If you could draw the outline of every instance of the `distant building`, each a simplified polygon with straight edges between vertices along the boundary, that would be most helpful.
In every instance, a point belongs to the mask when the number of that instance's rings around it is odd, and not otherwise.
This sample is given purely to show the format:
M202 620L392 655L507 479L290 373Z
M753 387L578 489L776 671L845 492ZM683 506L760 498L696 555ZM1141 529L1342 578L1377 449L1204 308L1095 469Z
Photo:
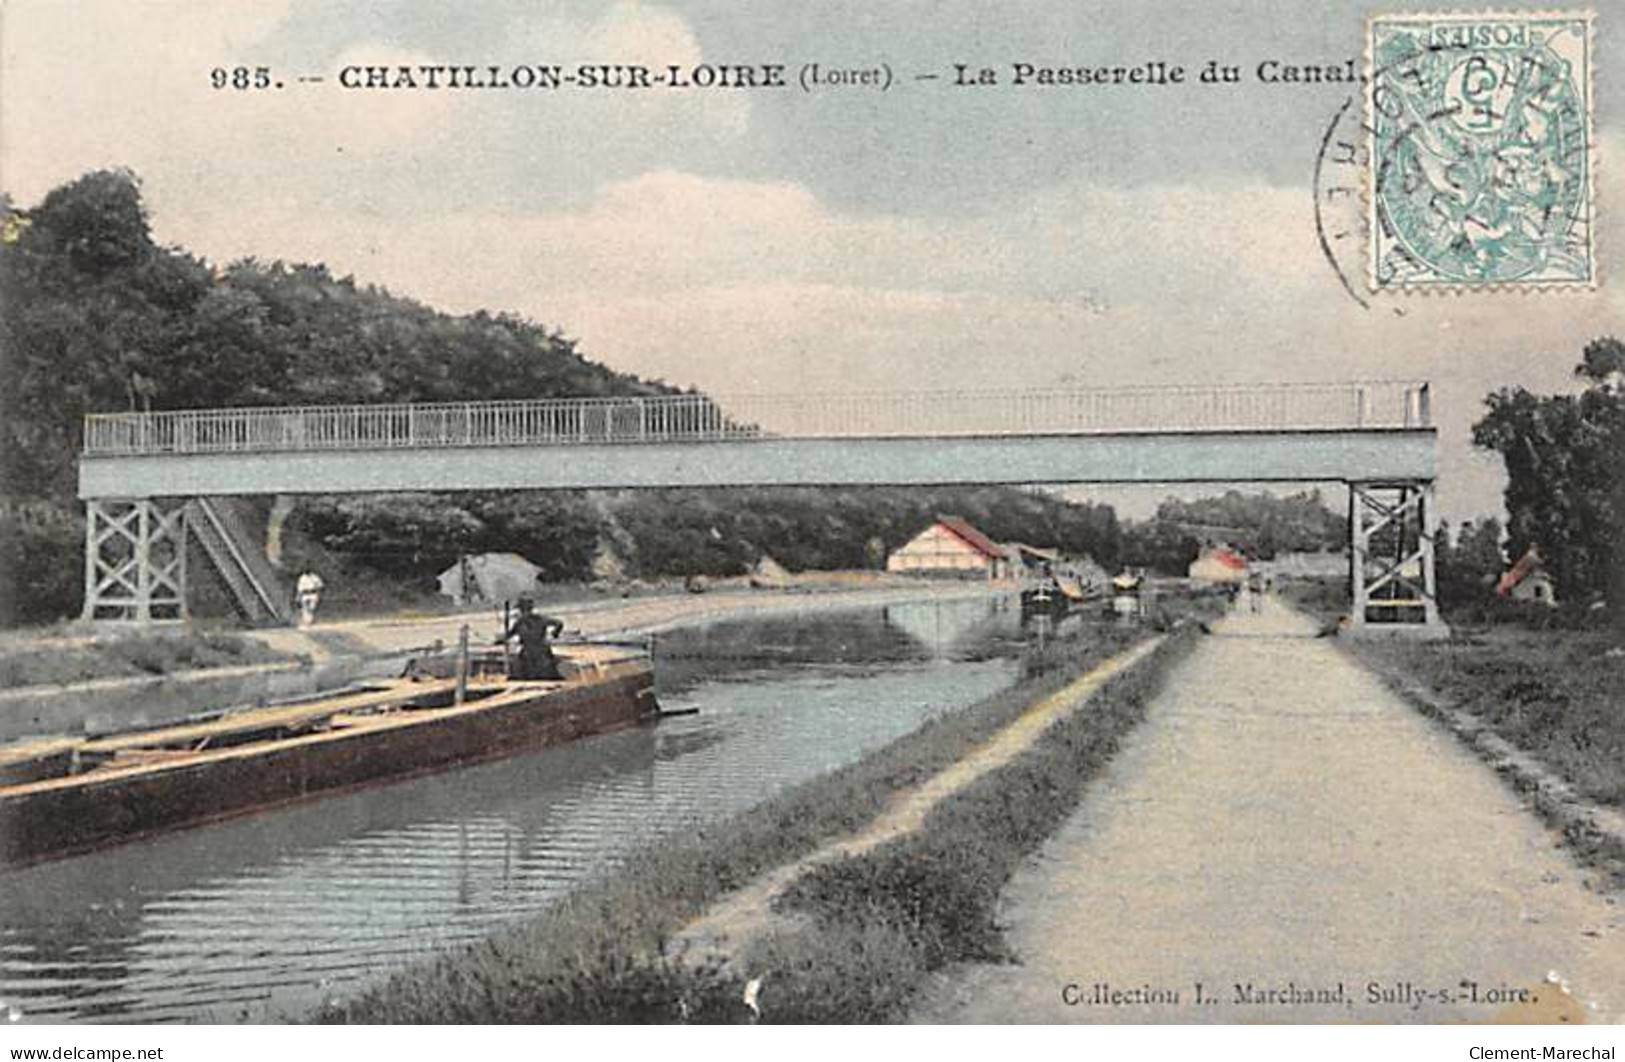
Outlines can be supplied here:
M1204 550L1189 567L1188 574L1191 581L1210 585L1240 583L1246 580L1248 573L1248 562L1241 554L1227 547L1211 547Z
M960 517L942 516L932 525L887 556L886 571L897 573L971 576L980 575L989 579L1007 578L1012 572L1008 551Z
M1012 542L1004 545L1003 549L1011 564L1011 570L1018 574L1037 576L1050 573L1061 563L1061 555L1058 549L1035 547L1021 542Z
M1495 591L1501 597L1521 601L1535 601L1554 607L1557 603L1555 593L1555 583L1545 569L1537 550L1532 547L1501 576Z

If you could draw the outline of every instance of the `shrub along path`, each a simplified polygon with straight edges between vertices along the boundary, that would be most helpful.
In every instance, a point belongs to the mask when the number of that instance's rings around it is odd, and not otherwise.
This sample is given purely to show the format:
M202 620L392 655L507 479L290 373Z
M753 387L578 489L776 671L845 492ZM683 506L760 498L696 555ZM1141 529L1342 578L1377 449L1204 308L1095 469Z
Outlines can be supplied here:
M1357 1021L1625 1020L1625 919L1616 898L1587 890L1583 872L1556 847L1557 837L1453 737L1427 721L1329 641L1314 638L1315 623L1272 600L1261 613L1235 611L1172 672L1148 713L1066 823L1010 881L1000 911L1018 965L961 965L939 975L914 1010L915 1019L934 1022Z

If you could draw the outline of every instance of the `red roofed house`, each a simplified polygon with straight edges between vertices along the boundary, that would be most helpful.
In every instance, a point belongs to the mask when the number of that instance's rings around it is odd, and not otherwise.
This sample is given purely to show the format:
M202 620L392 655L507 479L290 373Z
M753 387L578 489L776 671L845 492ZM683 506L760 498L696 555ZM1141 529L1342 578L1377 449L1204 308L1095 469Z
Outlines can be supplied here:
M1248 576L1248 563L1244 556L1227 547L1211 547L1204 550L1189 567L1188 576L1194 582L1213 584L1242 583Z
M887 572L931 574L981 575L989 579L1001 579L1009 576L1011 564L1008 552L960 517L942 516L934 524L888 555L886 567Z
M1496 593L1505 598L1536 601L1552 606L1556 605L1554 582L1546 571L1536 549L1531 547L1516 563L1503 574L1497 584Z

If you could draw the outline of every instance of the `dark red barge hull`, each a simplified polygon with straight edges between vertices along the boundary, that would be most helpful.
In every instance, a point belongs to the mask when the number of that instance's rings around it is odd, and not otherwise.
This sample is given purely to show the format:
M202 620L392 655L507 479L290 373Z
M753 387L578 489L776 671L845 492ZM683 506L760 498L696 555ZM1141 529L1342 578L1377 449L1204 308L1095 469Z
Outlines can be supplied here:
M403 711L383 716L335 720L334 726L298 736L188 754L183 752L164 762L104 767L65 777L0 787L0 862L14 866L102 847L156 832L231 816L345 789L554 745L635 725L656 716L651 668L644 662L622 662L605 667L593 678L561 684L511 683L496 694L457 707Z

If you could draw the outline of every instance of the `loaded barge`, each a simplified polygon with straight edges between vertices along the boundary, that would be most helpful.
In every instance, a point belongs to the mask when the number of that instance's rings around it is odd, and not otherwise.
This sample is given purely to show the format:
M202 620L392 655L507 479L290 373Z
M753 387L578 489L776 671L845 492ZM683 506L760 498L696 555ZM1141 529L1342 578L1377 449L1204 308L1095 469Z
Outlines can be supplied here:
M228 817L341 790L539 748L635 725L658 716L650 657L627 646L559 645L562 680L511 679L503 653L415 662L401 678L297 703L225 713L213 718L108 736L41 739L0 748L0 865L15 866L127 841L147 834Z
M1042 577L1021 591L1020 598L1021 608L1024 614L1048 614L1059 618L1073 609L1081 607L1099 593L1077 576L1070 574L1049 574Z

